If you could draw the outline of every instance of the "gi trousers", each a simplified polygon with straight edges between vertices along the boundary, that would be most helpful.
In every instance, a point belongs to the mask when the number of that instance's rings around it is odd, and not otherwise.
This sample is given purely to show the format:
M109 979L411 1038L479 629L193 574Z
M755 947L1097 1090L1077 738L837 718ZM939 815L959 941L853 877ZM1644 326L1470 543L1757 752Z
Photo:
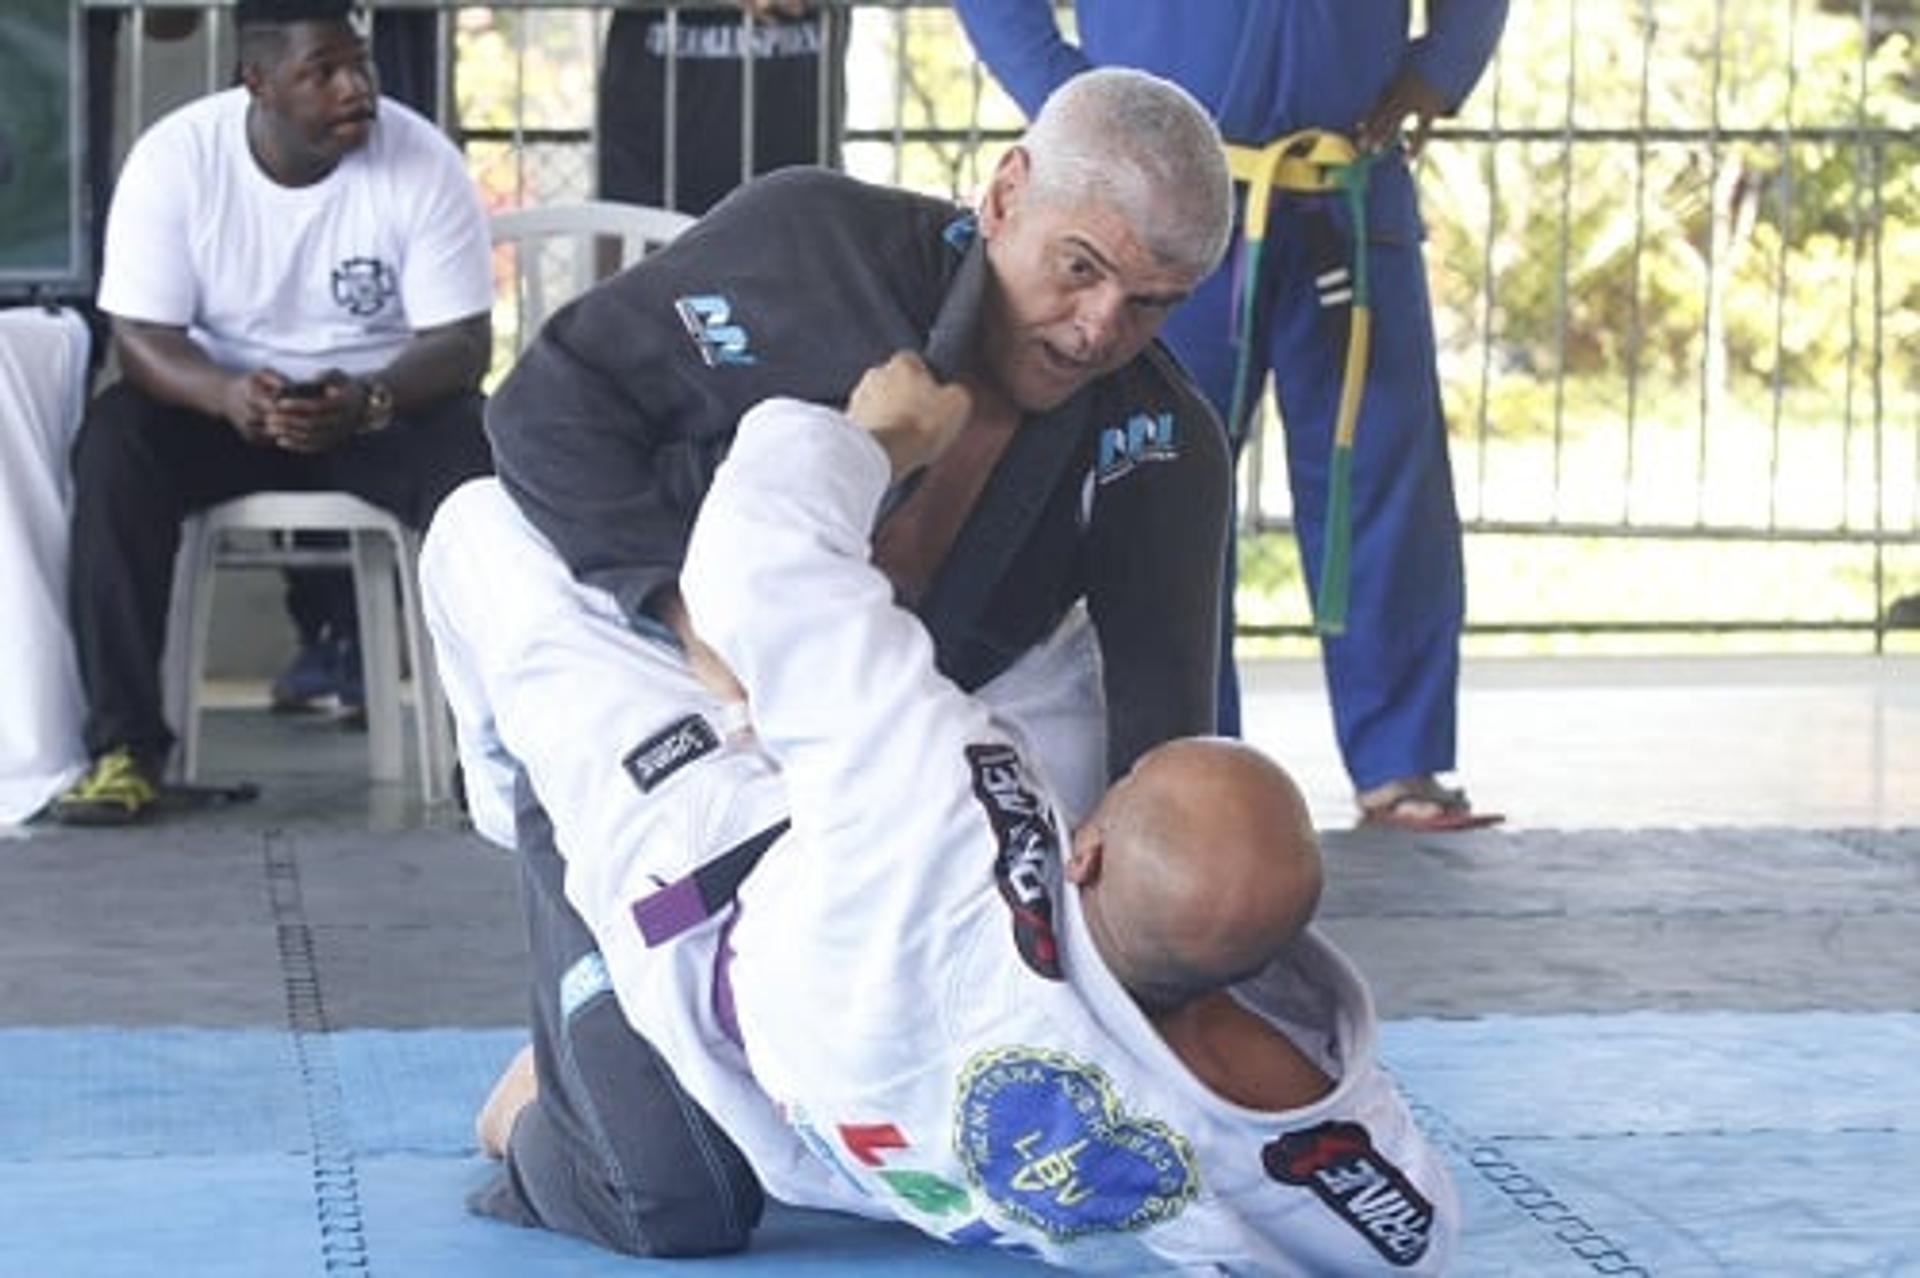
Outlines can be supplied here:
M514 1123L503 1168L469 1203L472 1210L517 1224L568 1233L620 1252L644 1256L695 1256L744 1249L764 1210L764 1193L741 1152L678 1083L663 1056L625 1021L589 929L563 896L564 862L556 847L553 827L522 772L515 785L516 827L533 978L531 1020L538 1093Z
M1466 609L1462 549L1436 365L1434 332L1421 245L1375 232L1370 244L1373 334L1355 444L1350 604L1345 634L1321 641L1337 741L1352 782L1361 790L1404 776L1451 771L1455 764L1459 641ZM1276 199L1257 281L1254 331L1246 336L1254 388L1271 371L1284 429L1295 529L1308 588L1317 592L1324 542L1328 474L1349 330L1349 309L1321 307L1314 281L1324 266L1311 237L1297 233L1318 196ZM1238 348L1231 339L1234 277L1248 246L1237 238L1225 263L1167 320L1162 335L1222 417L1228 422ZM1231 658L1235 548L1229 541L1223 615L1221 731L1239 735L1239 702ZM1227 422L1237 441L1247 423Z

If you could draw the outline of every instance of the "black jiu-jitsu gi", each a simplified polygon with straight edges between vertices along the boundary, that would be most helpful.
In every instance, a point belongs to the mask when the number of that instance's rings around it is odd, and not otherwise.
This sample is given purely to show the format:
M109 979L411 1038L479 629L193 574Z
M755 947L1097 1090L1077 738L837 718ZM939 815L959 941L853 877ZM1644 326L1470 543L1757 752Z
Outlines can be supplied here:
M919 350L942 376L966 372L994 284L973 218L949 204L813 170L786 170L743 187L667 248L557 311L488 404L488 427L501 484L579 582L605 590L634 629L659 634L649 601L678 577L698 506L745 410L770 396L842 404L862 373L901 349ZM1209 408L1157 344L1055 409L1022 420L917 609L934 638L940 670L971 691L1053 636L1082 600L1097 635L1107 714L1107 763L1116 772L1160 740L1212 730L1217 660L1217 612L1229 473L1224 437ZM503 1177L475 1202L480 1211L583 1235L616 1249L661 1255L741 1247L761 1206L758 1184L731 1143L682 1091L658 1052L627 1026L607 990L594 938L564 897L553 825L524 778L515 799L535 971L533 1027L541 1097L516 1123ZM615 760L647 751L639 739L604 743Z
M746 185L670 246L556 312L489 403L487 421L499 477L580 580L609 590L631 618L643 618L649 595L676 578L698 504L743 412L770 395L841 404L861 374L899 349L921 350L942 375L963 371L990 280L971 218L950 204L815 170L789 170ZM1212 413L1157 343L1126 367L1093 383L1055 411L1023 421L918 610L936 639L942 671L971 690L1049 633L1075 600L1084 597L1099 636L1110 719L1109 760L1117 770L1161 739L1212 730L1219 549L1224 543L1228 473L1224 440Z

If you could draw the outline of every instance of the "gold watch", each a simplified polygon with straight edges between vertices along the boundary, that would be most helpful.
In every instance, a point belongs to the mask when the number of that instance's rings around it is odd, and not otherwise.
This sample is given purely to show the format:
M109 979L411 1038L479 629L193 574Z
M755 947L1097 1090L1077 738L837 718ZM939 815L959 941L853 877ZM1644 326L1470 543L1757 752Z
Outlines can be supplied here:
M367 434L383 431L391 424L394 414L393 396L389 387L383 382L376 380L367 380L364 414L358 433Z

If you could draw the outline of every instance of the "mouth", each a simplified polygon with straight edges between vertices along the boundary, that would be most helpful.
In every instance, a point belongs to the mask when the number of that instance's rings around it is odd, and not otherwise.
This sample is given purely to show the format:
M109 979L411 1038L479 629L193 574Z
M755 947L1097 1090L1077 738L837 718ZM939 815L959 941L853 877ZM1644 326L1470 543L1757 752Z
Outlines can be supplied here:
M1070 356L1050 342L1043 340L1038 344L1044 366L1055 376L1065 378L1083 378L1091 375L1095 368L1093 361Z

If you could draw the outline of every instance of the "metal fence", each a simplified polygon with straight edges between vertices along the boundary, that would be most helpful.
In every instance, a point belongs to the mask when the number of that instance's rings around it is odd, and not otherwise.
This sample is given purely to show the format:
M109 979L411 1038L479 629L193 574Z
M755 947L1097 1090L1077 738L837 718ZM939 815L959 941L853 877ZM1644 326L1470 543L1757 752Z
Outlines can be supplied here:
M1481 633L1836 632L1884 644L1891 599L1920 589L1920 71L1913 0L1675 0L1594 7L1571 0L1515 0L1500 54L1460 117L1436 129L1420 169L1441 362L1475 594L1472 628ZM609 16L616 9L679 10L672 0L457 5L448 0L379 0L375 29L411 22L431 47L430 107L462 143L494 208L584 198L594 188L596 94ZM945 4L830 2L815 124L820 154L862 176L967 198L1021 119L977 65ZM157 8L123 0L81 0L88 10L134 12L120 33L119 146L154 114L155 56L169 56L189 95L230 79L231 44L217 3L203 7L199 34L170 52L132 35ZM1271 411L1242 468L1242 519L1254 533L1285 528L1290 504ZM1250 635L1295 634L1306 620L1297 589L1243 607ZM756 78L751 57L742 80L741 156L753 154ZM670 188L679 129L670 90L661 103Z

